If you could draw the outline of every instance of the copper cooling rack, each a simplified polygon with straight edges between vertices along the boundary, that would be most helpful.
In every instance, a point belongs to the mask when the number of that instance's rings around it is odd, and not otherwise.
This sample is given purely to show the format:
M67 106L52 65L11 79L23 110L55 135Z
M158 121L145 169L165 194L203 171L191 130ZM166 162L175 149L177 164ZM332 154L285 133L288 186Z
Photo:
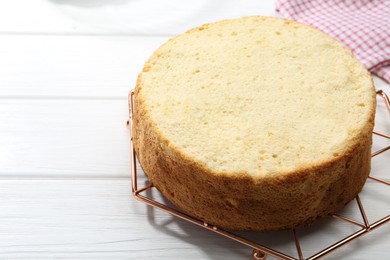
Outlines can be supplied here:
M292 238L294 241L298 258L284 253L273 248L257 243L252 240L212 225L184 213L165 203L160 202L145 193L154 188L152 184L147 185L142 187L138 187L138 175L136 154L134 150L132 135L130 139L131 164L132 194L136 199L186 221L237 242L246 246L252 249L252 259L257 260L264 260L268 255L280 259L288 259L290 260L297 259L301 260L306 259L318 259L327 255L350 242L384 225L390 221L390 214L372 222L368 221L365 208L358 194L355 199L360 212L360 216L358 220L339 214L334 214L333 217L355 226L358 230L348 234L340 240L336 241L331 245L320 250L309 257L305 258L303 255L297 230L292 229ZM132 113L134 106L134 90L129 93L129 116L128 125L131 134L132 117ZM378 90L376 94L383 99L385 106L390 116L390 102L388 97L382 90ZM389 186L390 182L373 176L369 176L370 179L380 184ZM386 151L390 150L390 145L372 153L372 157L380 155ZM374 131L375 135L390 139L390 134Z

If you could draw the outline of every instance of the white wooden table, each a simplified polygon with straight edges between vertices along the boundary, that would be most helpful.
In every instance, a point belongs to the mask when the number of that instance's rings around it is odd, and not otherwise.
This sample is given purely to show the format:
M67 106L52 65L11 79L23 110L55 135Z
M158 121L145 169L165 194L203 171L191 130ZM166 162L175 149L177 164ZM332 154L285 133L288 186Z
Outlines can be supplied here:
M150 208L131 197L129 171L129 134L125 124L128 115L127 94L134 85L137 74L150 54L171 36L207 22L247 15L275 15L273 1L249 0L243 1L117 0L15 0L0 2L0 259L194 259L249 259L251 250L244 246ZM330 255L327 259L390 259L390 225L386 225ZM320 239L311 239L310 232L300 235L310 245L302 250L307 257L320 245L328 243L338 232L335 227L320 223L324 232ZM382 204L368 206L378 215L388 214L390 197L388 189L370 184L371 194L367 198L382 198ZM373 172L389 181L389 154L374 160ZM286 247L287 252L295 250L284 241L283 234L257 235L277 247ZM377 121L378 127L390 132L390 125L385 122L387 115L384 110ZM390 86L375 77L376 86L389 92ZM375 148L390 142L381 139Z

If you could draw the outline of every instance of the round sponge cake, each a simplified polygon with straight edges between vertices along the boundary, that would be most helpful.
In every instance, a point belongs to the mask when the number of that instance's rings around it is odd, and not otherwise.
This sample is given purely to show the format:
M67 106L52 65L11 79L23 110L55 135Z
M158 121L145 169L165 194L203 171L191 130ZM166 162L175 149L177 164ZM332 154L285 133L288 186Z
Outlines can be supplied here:
M150 57L138 79L136 87L132 134L137 157L148 178L165 197L182 210L210 224L229 229L252 230L274 230L291 228L309 223L320 217L334 213L342 208L360 192L370 171L370 156L375 110L375 92L370 75L361 63L340 43L316 29L296 22L270 17L245 17L238 19L226 20L201 26L171 39L163 45Z

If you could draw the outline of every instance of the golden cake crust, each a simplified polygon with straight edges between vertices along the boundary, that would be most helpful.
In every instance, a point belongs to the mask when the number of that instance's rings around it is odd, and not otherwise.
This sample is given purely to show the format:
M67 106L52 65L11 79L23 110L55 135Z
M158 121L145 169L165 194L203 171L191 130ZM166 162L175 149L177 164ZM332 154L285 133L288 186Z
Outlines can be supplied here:
M143 87L142 72L138 77L135 93L135 102L133 114L133 126L132 133L135 150L139 161L150 181L167 199L186 212L210 224L229 229L261 231L287 229L311 223L316 219L334 213L342 208L360 192L370 171L370 157L375 109L370 112L371 115L366 125L343 153L312 165L303 165L299 168L283 174L264 176L257 178L244 172L232 174L214 171L184 153L173 144L161 132L154 121L150 119L149 108L140 92ZM153 55L144 68L144 72L148 72L157 56ZM187 34L205 27L205 26L189 30ZM375 96L373 85L370 95Z

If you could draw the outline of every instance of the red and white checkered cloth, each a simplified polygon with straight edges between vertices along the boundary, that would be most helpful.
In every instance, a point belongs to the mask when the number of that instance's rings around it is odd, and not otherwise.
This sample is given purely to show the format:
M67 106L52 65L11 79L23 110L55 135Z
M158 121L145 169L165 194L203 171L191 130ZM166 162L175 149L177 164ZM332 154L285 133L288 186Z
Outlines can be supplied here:
M276 0L276 10L285 18L308 24L319 29L342 42L351 49L358 59L373 73L390 83L390 0L287 0Z

